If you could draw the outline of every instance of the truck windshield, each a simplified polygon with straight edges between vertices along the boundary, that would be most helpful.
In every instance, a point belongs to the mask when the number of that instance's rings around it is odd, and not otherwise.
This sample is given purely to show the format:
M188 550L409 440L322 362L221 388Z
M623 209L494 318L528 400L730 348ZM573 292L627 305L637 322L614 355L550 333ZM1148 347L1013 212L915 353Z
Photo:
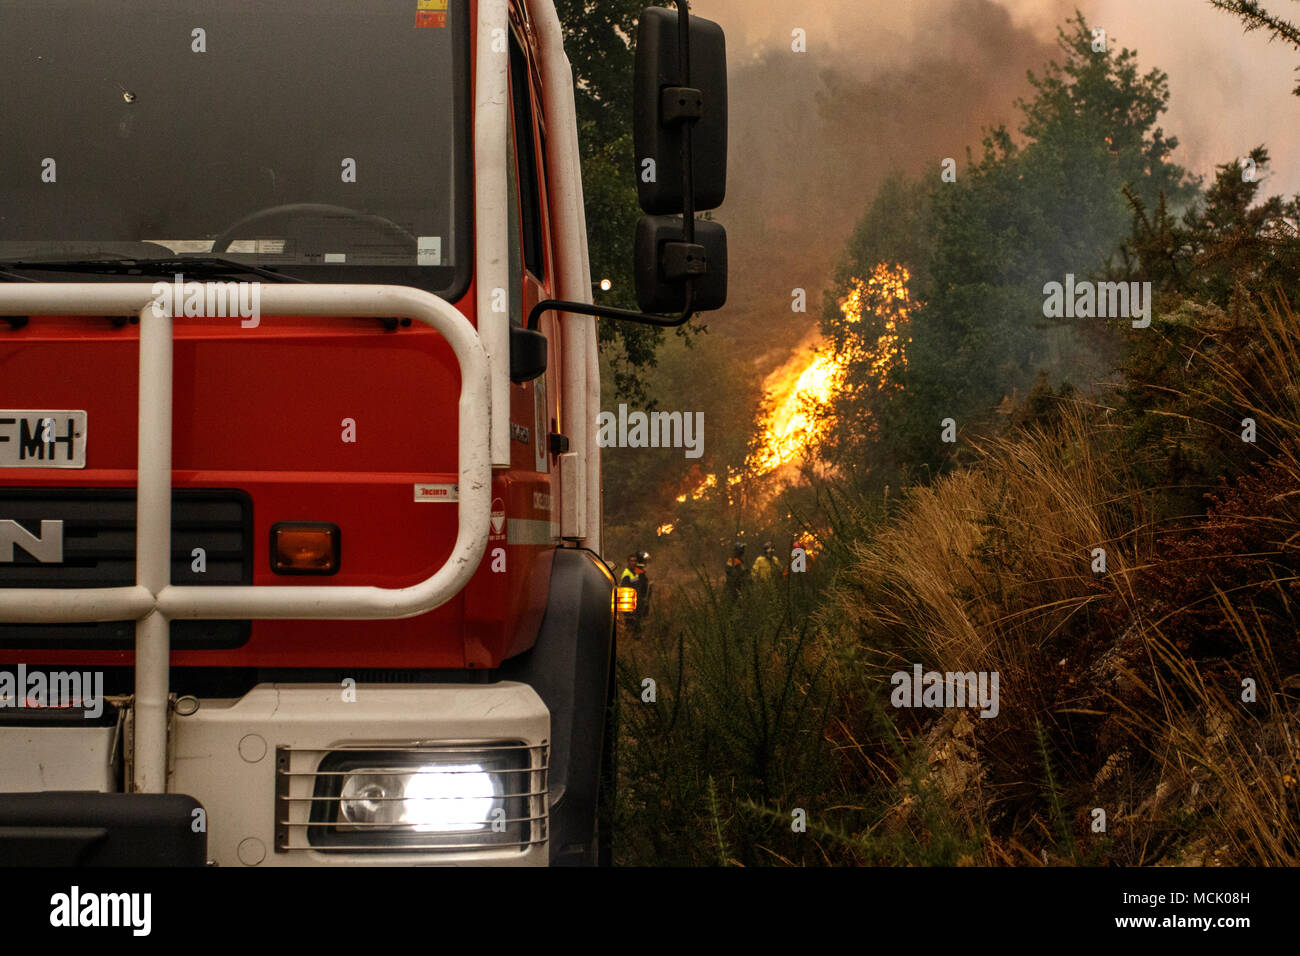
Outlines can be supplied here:
M69 272L40 274L39 260L174 259L180 256L219 256L309 281L413 285L453 299L467 287L471 255L469 183L469 54L467 0L188 0L0 0L0 261L34 278L81 281Z

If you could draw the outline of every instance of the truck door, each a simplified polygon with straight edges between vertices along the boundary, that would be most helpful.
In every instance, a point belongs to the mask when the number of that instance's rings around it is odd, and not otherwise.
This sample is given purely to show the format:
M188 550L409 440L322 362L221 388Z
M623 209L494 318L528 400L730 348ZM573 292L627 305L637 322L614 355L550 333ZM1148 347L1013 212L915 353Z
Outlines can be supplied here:
M548 232L543 170L541 166L532 79L524 49L514 30L510 34L510 80L512 119L510 141L510 243L511 323L520 326L534 305L551 294ZM559 325L553 312L542 316L540 328L550 341L548 371L522 388L525 406L531 397L531 461L520 466L543 473L550 473L551 457L549 434L559 431L559 384L562 380ZM552 484L552 496L559 490Z

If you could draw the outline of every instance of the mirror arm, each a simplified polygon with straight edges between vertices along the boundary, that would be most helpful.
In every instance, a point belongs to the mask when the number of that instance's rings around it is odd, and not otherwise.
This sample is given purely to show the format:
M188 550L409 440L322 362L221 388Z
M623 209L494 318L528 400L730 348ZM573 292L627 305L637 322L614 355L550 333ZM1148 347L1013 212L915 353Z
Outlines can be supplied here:
M530 310L525 327L530 330L538 330L541 315L548 311L561 311L603 318L618 319L649 325L664 327L677 327L689 322L695 313L692 303L693 299L694 283L688 279L686 289L686 304L682 315L674 317L656 315L581 302L549 299L540 301Z

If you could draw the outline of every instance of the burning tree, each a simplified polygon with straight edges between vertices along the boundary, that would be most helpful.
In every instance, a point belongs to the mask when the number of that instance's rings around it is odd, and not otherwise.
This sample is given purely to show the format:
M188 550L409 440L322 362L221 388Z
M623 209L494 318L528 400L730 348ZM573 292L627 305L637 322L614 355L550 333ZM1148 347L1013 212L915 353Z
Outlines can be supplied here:
M881 410L903 387L903 374L907 369L912 314L919 305L911 293L912 272L900 262L879 262L864 279L850 275L835 311L821 322L826 345L808 371L817 371L817 387L800 396L806 438L827 446L833 460L845 464L863 444L875 441Z
M765 385L767 398L746 470L760 476L811 457L835 428L847 427L862 435L872 426L866 406L901 388L896 372L906 367L906 333L913 304L909 288L910 273L904 265L879 263L866 280L854 276L849 279L849 293L839 302L840 321L826 328L827 336L810 358L800 353L771 375Z

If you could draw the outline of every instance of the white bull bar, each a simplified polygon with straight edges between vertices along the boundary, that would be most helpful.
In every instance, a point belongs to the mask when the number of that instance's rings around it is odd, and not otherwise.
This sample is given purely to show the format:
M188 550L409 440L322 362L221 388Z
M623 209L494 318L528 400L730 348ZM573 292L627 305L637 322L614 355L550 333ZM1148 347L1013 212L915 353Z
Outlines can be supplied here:
M408 588L305 586L177 586L170 583L172 483L172 285L160 296L155 283L20 283L0 285L0 315L138 315L140 332L137 482L136 583L133 587L57 589L0 589L0 620L15 623L67 623L135 620L134 791L165 792L170 645L169 622L173 619L395 619L427 613L456 595L470 579L482 558L488 535L491 494L490 435L490 366L485 348L472 324L449 303L427 292L407 287L371 285L261 284L261 311L271 316L408 317L436 329L454 350L462 377L458 406L458 533L451 556L430 577Z

